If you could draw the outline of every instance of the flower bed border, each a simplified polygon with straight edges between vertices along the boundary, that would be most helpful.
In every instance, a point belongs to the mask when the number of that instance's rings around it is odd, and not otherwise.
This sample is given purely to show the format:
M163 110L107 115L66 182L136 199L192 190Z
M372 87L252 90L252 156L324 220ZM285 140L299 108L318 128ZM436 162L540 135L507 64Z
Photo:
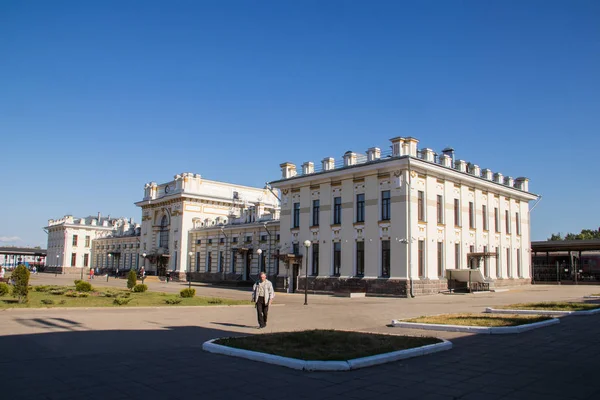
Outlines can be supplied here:
M505 327L490 327L468 326L459 325L439 324L416 323L410 322L404 322L400 320L392 320L392 326L405 328L431 330L457 332L464 332L480 334L515 334L560 323L558 319L554 318L549 320L515 326Z
M219 354L243 358L247 359L286 367L298 370L311 371L346 371L373 366L434 353L451 349L453 344L449 341L444 339L439 343L408 349L359 358L343 361L317 361L303 360L236 348L217 344L213 342L223 338L216 338L203 343L202 347L204 351Z
M600 313L600 308L595 309L591 310L573 311L544 310L526 309L496 309L489 307L485 310L486 313L499 314L510 314L533 315L565 316L570 315L574 316L578 316L591 315Z

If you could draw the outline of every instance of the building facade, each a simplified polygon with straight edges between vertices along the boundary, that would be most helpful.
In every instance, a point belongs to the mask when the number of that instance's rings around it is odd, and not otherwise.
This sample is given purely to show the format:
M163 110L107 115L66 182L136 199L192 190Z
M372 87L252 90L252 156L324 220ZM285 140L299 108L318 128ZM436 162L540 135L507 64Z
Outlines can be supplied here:
M130 219L103 217L99 214L95 216L91 216L80 218L69 215L57 220L50 219L45 229L48 235L46 265L46 271L71 272L80 272L81 268L95 267L93 260L92 244L94 240L111 235L123 225L129 223Z
M455 160L453 149L446 149L439 155L429 148L418 150L417 138L391 138L391 151L383 154L379 148L369 148L366 155L348 151L340 164L330 157L322 159L322 168L317 172L312 162L305 162L299 175L293 163L281 163L282 178L270 184L281 191L281 251L308 256L308 289L315 292L362 291L372 294L404 296L433 293L447 289L446 270L467 268L480 260L482 271L492 286L524 284L531 282L530 257L529 201L538 197L528 191L528 179L507 177L462 160ZM299 289L305 284L301 263L295 260L295 267L280 270L281 274L291 273L299 277ZM303 242L310 241L310 247L305 248Z
M276 196L269 190L207 180L202 178L199 174L183 173L174 176L174 180L161 184L153 182L147 183L144 188L144 199L134 203L142 209L141 242L141 252L144 259L145 270L150 274L164 275L168 272L175 277L184 278L189 268L189 252L193 251L189 239L189 232L194 229L205 228L228 224L230 220L239 218L243 213L249 222L255 222L258 214L269 213L278 218L278 201ZM252 211L244 213L252 205Z
M108 235L97 238L93 241L93 265L97 270L98 273L110 273L108 274L124 273L132 269L138 270L143 263L142 256L140 252L140 236L141 226L130 220L119 225Z
M277 213L266 212L258 205L253 205L243 210L239 217L230 219L228 223L214 226L194 228L190 232L189 270L193 281L228 281L251 282L256 281L260 272L264 271L270 279L275 279L279 274L279 221L273 217L278 214L278 210L269 210Z

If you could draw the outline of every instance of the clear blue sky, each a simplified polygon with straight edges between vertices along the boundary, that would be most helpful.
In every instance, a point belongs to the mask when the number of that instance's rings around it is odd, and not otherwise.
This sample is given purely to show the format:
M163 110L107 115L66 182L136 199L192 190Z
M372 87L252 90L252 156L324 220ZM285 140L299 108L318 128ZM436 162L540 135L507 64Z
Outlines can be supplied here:
M209 179L259 186L280 176L279 162L319 161L328 155L339 159L346 150L363 151L372 146L387 147L392 136L415 136L421 146L439 150L451 144L458 157L506 175L530 177L530 189L544 197L532 214L532 238L543 241L554 232L571 232L600 227L598 160L600 113L600 2L596 1L213 1L31 1L1 0L0 5L0 173L2 182L0 216L0 245L46 245L46 219L101 213L140 219L141 212L132 204L143 196L143 185L149 181L166 182L179 172L196 172Z

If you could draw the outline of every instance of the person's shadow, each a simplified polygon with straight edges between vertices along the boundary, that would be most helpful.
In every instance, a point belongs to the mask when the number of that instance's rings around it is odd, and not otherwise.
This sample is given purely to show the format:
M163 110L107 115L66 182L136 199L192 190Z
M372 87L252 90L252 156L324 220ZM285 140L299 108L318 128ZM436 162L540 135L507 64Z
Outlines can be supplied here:
M248 328L253 328L256 326L251 326L239 324L229 323L215 322L211 322L211 324L213 324L225 326L231 327Z

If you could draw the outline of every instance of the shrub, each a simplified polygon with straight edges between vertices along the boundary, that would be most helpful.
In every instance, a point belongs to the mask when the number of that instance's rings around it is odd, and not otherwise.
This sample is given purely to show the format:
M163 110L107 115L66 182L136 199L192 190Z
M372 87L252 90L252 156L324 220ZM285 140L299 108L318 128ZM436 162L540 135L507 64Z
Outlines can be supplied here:
M129 292L121 292L116 295L117 298L129 298L131 295L131 293Z
M65 294L66 290L64 289L53 289L49 291L50 294L55 295L61 295Z
M209 298L207 302L210 304L221 304L223 303L223 299L219 298Z
M82 293L78 293L78 296L77 297L81 298L85 298L89 297L89 293L83 292Z
M182 302L182 299L180 298L168 298L170 299L165 299L165 303L168 304L178 304Z
M195 296L196 292L194 288L185 288L187 289L182 289L180 292L180 296L183 298L190 298Z
M49 290L49 286L45 285L39 285L41 286L37 286L33 287L34 291L39 292L47 292Z
M82 283L82 280L81 280L74 280L74 283L76 287L81 281Z
M137 280L137 275L135 270L131 269L128 274L127 283L127 285L128 289L132 289L136 286Z
M148 290L148 286L144 284L137 284L133 287L133 291L135 292L142 293Z
M93 290L92 285L88 282L82 281L78 281L80 282L76 283L76 290L82 292L89 292Z
M132 299L130 298L126 298L118 297L120 298L115 298L113 301L114 304L119 305L125 305L129 303Z
M54 300L50 299L42 299L41 302L43 304L50 305L54 304Z
M28 287L29 281L30 273L28 269L23 265L19 265L13 272L11 277L14 282L13 286L12 295L17 298L19 303L27 302L28 297L29 285Z
M10 288L8 284L1 282L0 283L0 296L2 296L6 295L10 293Z
M69 291L65 293L65 296L70 297L74 297L72 298L78 297L79 294L77 292L73 291Z

